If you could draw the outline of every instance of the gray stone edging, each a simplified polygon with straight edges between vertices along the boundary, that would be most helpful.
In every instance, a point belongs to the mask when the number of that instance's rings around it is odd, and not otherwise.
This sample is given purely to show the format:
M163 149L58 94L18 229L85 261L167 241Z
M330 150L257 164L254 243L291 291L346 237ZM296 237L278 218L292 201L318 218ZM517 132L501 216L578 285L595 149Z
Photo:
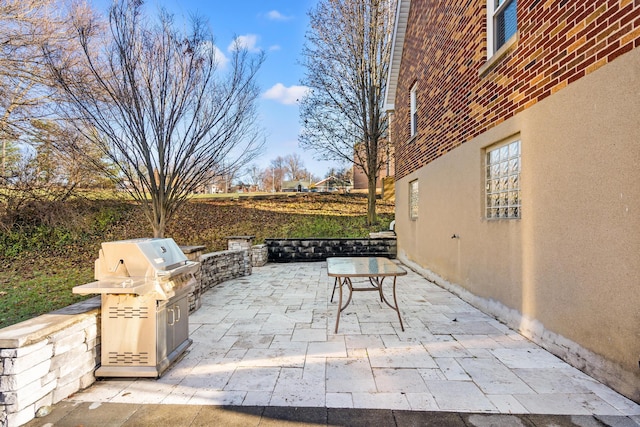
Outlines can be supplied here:
M268 249L268 257L270 262L287 262L324 261L327 257L340 256L381 256L396 259L397 249L396 237L385 237L383 238L352 238L348 239L342 238L311 238L297 239L293 238L283 239L264 239Z

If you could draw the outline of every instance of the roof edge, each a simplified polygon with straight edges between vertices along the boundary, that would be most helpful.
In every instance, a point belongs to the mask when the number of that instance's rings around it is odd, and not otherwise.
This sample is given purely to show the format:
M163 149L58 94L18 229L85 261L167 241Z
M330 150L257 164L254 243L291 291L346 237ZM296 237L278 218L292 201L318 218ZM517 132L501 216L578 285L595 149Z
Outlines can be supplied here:
M398 0L393 34L392 36L391 59L385 94L385 109L388 111L395 109L395 99L400 66L403 50L411 0Z

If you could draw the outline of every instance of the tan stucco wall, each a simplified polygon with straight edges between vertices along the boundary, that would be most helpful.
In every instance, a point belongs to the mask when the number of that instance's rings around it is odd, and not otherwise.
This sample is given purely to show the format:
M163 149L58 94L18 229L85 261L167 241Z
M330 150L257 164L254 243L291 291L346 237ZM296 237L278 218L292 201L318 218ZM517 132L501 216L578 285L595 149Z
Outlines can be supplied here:
M612 364L617 372L608 372L608 383L636 401L640 400L640 184L640 49L636 49L614 61L397 182L396 187L396 226L399 254L481 298L495 301L541 323L545 329L568 339ZM522 220L484 220L483 155L486 147L519 133L522 146ZM419 220L410 221L408 211L409 182L419 178Z

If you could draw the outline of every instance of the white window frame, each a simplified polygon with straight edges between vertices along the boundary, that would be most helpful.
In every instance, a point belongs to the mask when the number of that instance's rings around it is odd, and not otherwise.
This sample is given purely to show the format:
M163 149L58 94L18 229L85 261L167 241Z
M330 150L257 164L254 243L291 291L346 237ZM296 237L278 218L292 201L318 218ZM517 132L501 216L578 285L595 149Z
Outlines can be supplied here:
M411 89L410 94L410 137L414 137L417 133L417 83L414 84Z
M418 216L419 194L418 178L409 182L409 216L411 220L417 220Z
M517 137L489 147L485 150L485 215L487 220L515 219L521 219L522 215L521 181L522 159L522 148L521 139Z
M512 2L518 0L487 0L487 21L486 25L487 29L487 59L491 58L495 54L499 51L501 47L509 44L507 39L502 46L496 46L496 22L497 18ZM517 33L517 16L516 18L516 35Z

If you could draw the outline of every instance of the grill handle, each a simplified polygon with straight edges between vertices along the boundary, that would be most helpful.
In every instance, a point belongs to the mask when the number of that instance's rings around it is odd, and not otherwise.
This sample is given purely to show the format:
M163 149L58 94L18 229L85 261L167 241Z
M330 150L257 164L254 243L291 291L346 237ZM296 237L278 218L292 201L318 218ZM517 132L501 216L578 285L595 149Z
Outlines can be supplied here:
M176 305L175 308L177 311L177 319L175 321L176 323L180 321L181 317L180 305Z
M109 270L109 272L115 273L118 269L120 266L124 264L124 260L122 259L121 259L117 261L116 265Z
M170 312L171 316L171 321L168 322L169 326L173 326L174 325L176 321L175 316L175 310L171 308L169 308L168 311Z

